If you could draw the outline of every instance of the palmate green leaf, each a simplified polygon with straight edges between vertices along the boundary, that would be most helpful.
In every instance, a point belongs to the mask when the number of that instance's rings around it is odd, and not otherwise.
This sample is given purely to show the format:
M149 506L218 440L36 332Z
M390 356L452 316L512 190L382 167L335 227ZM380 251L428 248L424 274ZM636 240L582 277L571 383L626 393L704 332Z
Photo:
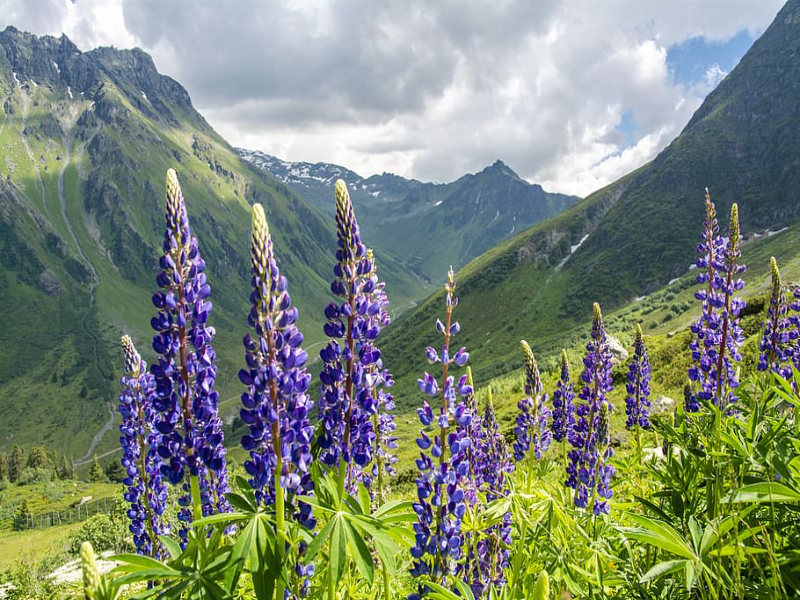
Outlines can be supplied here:
M170 554L170 558L174 559L181 555L182 551L179 543L171 537L163 535L158 535L158 539L162 544L168 552Z
M113 569L112 573L126 573L125 579L130 582L160 579L174 579L181 576L182 572L149 557L132 554L119 554L111 557L110 559L121 563Z
M328 521L323 528L308 546L305 553L305 560L309 561L313 561L330 535L334 525L338 518L338 514Z
M273 595L277 575L286 584L287 578L284 567L280 561L274 546L275 538L272 528L268 526L265 519L256 519L255 524L255 539L250 548L250 572L257 600L271 600Z
M229 569L226 573L226 585L228 590L232 591L236 589L241 574L244 568L245 559L250 555L251 548L256 537L257 525L257 521L255 518L242 530L233 547L231 554L231 564Z
M646 573L640 578L639 583L646 583L667 574L681 570L688 561L684 559L665 561L655 565Z
M369 514L371 506L371 500L369 492L363 484L359 483L358 486L358 497L360 509L363 514Z
M692 549L683 538L678 531L666 523L631 513L626 513L625 517L641 526L637 528L617 527L627 536L652 545L687 559L694 559L695 555Z
M339 507L328 504L315 497L309 496L298 496L297 499L315 508L331 514L339 512Z
M345 519L342 521L346 535L348 548L358 570L371 586L374 580L374 567L371 555L366 543L350 522Z
M725 502L743 503L752 502L800 502L800 493L781 483L775 482L760 482L757 483L745 485L738 489L735 494L728 496L721 501Z
M684 569L685 581L685 590L690 591L694 585L697 575L694 563L691 561L686 561ZM702 564L700 564L700 568L702 569Z
M231 505L233 507L244 513L254 513L258 512L258 507L252 503L244 495L233 492L225 494L226 498Z
M160 599L163 598L180 598L185 590L189 587L192 582L187 580L176 585L162 584L155 586L152 588L144 590L132 596L130 596L128 600L142 600L156 596Z
M398 547L393 538L393 534L400 530L395 527L384 529L372 519L357 515L351 515L350 518L357 528L361 529L371 537L377 552L382 563L393 577L396 572L396 565L395 556L398 552Z
M223 523L230 523L242 521L252 518L252 514L240 512L233 512L229 513L219 513L198 519L192 522L192 527L199 528L209 525L213 525Z
M398 512L407 512L413 507L413 502L406 500L396 500L387 502L376 509L372 516L381 521L383 516Z
M427 594L426 597L431 600L475 600L471 589L462 581L458 580L455 585L457 593L439 584L432 582L427 582L426 584L432 591Z
M331 574L334 583L334 587L338 584L345 570L346 564L346 534L342 518L335 518L333 521L334 525L330 535L330 545L329 554Z

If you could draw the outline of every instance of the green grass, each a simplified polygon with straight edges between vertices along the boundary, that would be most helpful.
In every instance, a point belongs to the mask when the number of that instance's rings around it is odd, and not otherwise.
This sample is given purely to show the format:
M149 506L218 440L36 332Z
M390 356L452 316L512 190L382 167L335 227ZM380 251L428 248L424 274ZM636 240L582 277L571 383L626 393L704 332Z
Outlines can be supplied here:
M68 548L67 540L70 534L80 528L81 523L74 523L54 527L20 532L0 531L0 546L3 550L0 554L0 572L13 566L18 562L24 562L36 564L49 555L66 552Z

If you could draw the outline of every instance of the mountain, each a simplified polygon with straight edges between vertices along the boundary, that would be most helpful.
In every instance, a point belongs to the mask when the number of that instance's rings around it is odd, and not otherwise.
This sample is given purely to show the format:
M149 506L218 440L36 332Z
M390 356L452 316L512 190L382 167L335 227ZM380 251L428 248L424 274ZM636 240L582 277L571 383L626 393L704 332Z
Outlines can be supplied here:
M210 322L217 330L215 345L219 360L218 389L230 413L241 391L235 376L243 360L241 345L248 315L250 206L254 201L264 204L282 271L287 277L308 344L320 341L336 244L332 219L327 219L277 179L242 160L193 107L187 91L174 80L158 73L150 56L140 50L98 49L82 53L68 38L38 37L9 27L0 33L0 266L0 316L0 450L16 442L44 444L79 459L116 446L114 398L121 369L120 334L129 333L148 362L152 360L150 318L155 314L151 302L164 227L164 184L166 169L175 166L181 181L191 224L206 262L214 307ZM377 256L388 290L424 289L401 265Z
M463 332L460 342L471 350L478 379L516 369L519 339L527 339L538 354L557 351L578 324L585 331L594 300L608 310L648 295L689 271L704 216L704 187L709 187L724 232L731 204L738 201L744 237L750 240L759 255L782 236L758 236L794 225L800 215L800 88L800 0L790 0L735 68L705 100L679 136L651 162L583 200L552 219L525 230L468 264L457 274L460 300L458 316ZM399 390L409 389L422 348L436 340L432 324L443 308L441 292L393 324L384 345L387 364L393 364ZM787 244L778 261L793 261L800 253ZM755 270L766 271L766 262Z
M546 192L539 185L529 184L500 160L478 173L468 174L449 184L425 183L386 173L365 178L344 167L326 163L287 162L257 151L237 149L241 157L271 173L323 212L333 215L332 189L337 179L342 178L348 185L362 231L378 240L377 248L397 258L430 280L442 282L449 265L458 268L522 229L556 215L580 199L576 197Z

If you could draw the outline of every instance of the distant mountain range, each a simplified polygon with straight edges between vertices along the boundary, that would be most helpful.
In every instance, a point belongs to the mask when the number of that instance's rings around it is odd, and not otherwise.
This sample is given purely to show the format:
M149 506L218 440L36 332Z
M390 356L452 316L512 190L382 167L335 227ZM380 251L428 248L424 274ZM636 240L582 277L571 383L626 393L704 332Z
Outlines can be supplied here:
M591 303L597 301L608 310L649 294L689 271L704 218L704 187L708 187L716 204L721 228L725 232L731 203L738 202L744 235L760 256L781 236L760 235L790 227L800 219L800 0L790 0L735 68L706 99L678 137L651 162L593 194L552 219L527 229L468 264L458 275L462 343L472 351L479 379L519 368L518 341L526 338L537 352L557 352L566 331L591 319ZM414 380L412 363L421 348L435 340L429 326L441 310L441 292L395 323L383 348L388 362L393 361L399 384ZM786 264L800 256L800 249L790 250L777 258ZM767 270L769 253L755 268L762 273Z
M344 179L350 190L362 231L376 240L376 247L401 261L430 280L441 282L448 267L460 268L474 258L517 232L554 216L579 200L574 196L546 192L538 185L528 183L500 160L476 174L468 174L449 184L425 183L388 173L365 178L342 166L326 163L288 162L263 153L239 148L237 152L242 158L271 173L325 214L333 214L333 185L337 179Z

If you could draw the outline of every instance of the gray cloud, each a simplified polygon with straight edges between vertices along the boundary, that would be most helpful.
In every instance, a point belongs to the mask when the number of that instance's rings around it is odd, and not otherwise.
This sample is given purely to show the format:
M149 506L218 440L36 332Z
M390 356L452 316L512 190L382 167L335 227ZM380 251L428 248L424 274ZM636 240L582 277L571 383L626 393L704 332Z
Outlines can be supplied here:
M710 72L707 81L689 89L673 81L666 62L666 48L696 36L722 42L745 28L755 35L767 27L783 0L678 0L654 3L637 0L500 0L426 2L422 0L240 0L234 3L205 0L76 0L0 0L4 15L36 33L66 31L85 50L88 44L138 45L152 53L160 70L180 80L211 124L236 145L261 149L288 159L334 161L366 174L384 171L443 182L502 158L523 176L555 190L586 194L648 161L680 131L720 75ZM622 146L625 138L616 130L625 112L633 113L639 138L631 149Z

